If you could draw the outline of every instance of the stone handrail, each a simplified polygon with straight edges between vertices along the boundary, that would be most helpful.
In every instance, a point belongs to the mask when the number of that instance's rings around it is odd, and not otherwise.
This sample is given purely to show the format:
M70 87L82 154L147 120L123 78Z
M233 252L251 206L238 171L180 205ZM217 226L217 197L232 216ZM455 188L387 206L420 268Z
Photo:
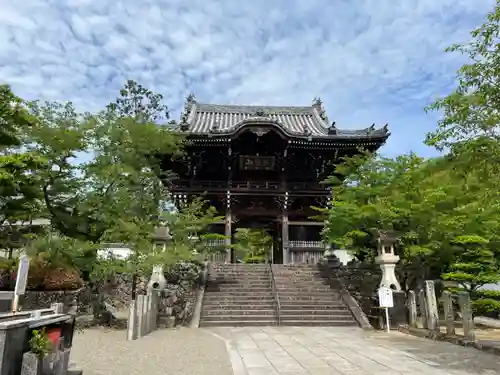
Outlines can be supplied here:
M336 267L330 267L326 265L320 263L319 268L322 274L326 272L328 277L329 283L331 288L340 290L339 291L342 299L355 319L359 325L363 330L372 330L374 329L369 320L367 316L358 303L355 298L351 295L342 279L337 275L334 271Z
M273 267L272 263L269 263L270 273L272 286L273 296L274 294L275 303L277 318L277 323L279 327L281 324L281 308L279 296L278 291L276 285L273 269Z

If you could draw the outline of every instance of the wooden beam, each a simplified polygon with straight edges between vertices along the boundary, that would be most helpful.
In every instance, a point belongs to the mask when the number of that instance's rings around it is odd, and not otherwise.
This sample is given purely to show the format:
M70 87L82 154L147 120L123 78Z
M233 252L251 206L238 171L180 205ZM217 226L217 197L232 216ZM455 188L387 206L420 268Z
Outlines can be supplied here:
M324 226L325 224L324 222L308 221L289 221L289 225L294 225L315 226Z

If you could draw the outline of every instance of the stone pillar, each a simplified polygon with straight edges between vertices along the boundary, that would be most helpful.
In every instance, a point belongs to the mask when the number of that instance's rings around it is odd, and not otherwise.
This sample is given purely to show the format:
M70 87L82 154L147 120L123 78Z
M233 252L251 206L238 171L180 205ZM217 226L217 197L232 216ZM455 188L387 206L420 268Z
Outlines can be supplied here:
M453 299L451 293L447 291L443 291L442 296L444 312L445 319L446 325L446 333L449 335L455 335L455 329L454 320L455 318L453 304Z
M462 315L464 335L465 338L473 342L475 338L474 331L474 324L471 305L470 296L468 292L458 292L458 298L459 304Z
M231 208L227 207L225 218L225 232L226 240L225 238L226 256L226 263L231 263L231 246L232 224L232 219Z
M23 350L27 333L27 327L29 323L29 319L25 319L21 320L13 321L2 323L0 325L0 375L20 374L23 358Z
M282 238L283 260L283 264L288 264L289 260L289 231L288 214L284 211L282 217Z
M427 328L430 330L439 330L439 319L437 303L435 291L434 281L428 280L425 283L425 293L427 313Z
M417 327L417 310L416 295L414 291L409 291L408 294L408 315L409 325L412 327Z
M418 294L418 299L420 314L422 322L422 328L427 328L427 316L428 316L427 312L427 308L426 304L427 304L425 296L425 292L424 290L420 290Z

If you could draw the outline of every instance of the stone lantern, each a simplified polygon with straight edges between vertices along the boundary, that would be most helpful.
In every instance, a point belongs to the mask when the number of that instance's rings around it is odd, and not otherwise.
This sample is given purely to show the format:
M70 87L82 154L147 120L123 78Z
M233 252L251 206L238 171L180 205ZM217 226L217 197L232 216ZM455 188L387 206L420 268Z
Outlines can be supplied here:
M153 267L153 269L152 274L148 283L147 288L148 293L151 293L153 290L160 291L164 290L166 285L166 280L164 276L163 270L163 266L158 265Z
M375 259L375 263L381 266L380 267L382 272L382 279L380 283L380 287L387 287L399 292L401 288L395 274L395 267L400 259L400 257L394 253L394 245L398 239L394 234L380 231L378 239L378 255Z

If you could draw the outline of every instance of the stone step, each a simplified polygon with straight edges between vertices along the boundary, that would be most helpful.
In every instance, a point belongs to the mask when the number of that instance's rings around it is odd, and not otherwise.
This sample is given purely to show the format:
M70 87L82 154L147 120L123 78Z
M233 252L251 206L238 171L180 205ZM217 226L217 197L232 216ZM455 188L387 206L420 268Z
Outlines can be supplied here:
M212 279L210 280L224 281L228 281L232 282L237 281L243 281L241 280L248 281L246 280L253 281L269 281L271 277L267 276L257 276L253 275L249 276L244 276L222 275L215 275L211 274L208 276Z
M278 285L322 285L329 286L329 282L322 280L316 280L316 279L305 281L301 280L285 279L276 279L275 277L275 283Z
M243 305L260 303L269 302L274 302L274 296L261 296L260 298L255 296L251 296L247 298L243 296L239 295L232 296L226 297L228 296L207 296L206 294L202 301L207 304L232 302L230 303L240 303Z
M277 287L278 292L281 293L307 293L311 292L318 293L329 293L333 291L333 290L328 287L288 287L290 286L283 288Z
M231 303L223 304L221 303L217 304L213 303L209 304L203 304L203 310L205 311L222 309L227 310L267 310L269 309L274 310L275 306L274 301L268 303L260 302L253 304L248 304L244 305L237 303Z
M230 314L212 315L202 315L203 322L214 321L247 321L271 321L275 319L273 315L261 315L255 314L245 315L241 313L237 315Z
M281 306L280 312L282 316L301 316L305 315L310 316L345 316L351 318L353 317L348 309L342 310L344 309L292 309Z
M347 306L341 301L307 301L285 300L280 300L280 304L281 308L294 309L317 309L315 310L322 309L347 309Z
M339 299L340 297L340 293L337 293L333 291L324 292L304 291L303 292L297 291L278 291L279 297L282 298L289 298L291 297L296 298L300 297L302 299L313 299L319 297L321 297L325 299Z
M211 292L229 292L252 293L267 293L272 292L272 290L271 286L263 287L254 287L232 286L213 286L211 287L207 287L206 291Z
M353 317L350 315L308 315L304 314L294 315L289 314L285 315L282 314L281 317L282 320L333 320L347 322L354 321Z
M228 284L207 284L207 289L210 288L240 288L263 289L272 288L272 284L269 282L265 282L267 283L244 283L232 284L234 283Z
M257 315L258 316L263 316L274 315L276 311L272 308L262 309L250 309L246 310L242 309L220 309L214 310L208 309L203 311L203 316L207 317L208 316L217 316L221 315L228 316L247 316L251 315L253 316Z
M277 326L277 319L270 320L252 321L247 320L243 321L206 321L200 320L200 327L246 327L253 326L251 327L260 326Z
M244 292L240 291L236 290L238 291L211 291L207 292L208 296L217 296L217 298L234 298L234 296L239 296L242 298L252 298L259 299L257 298L267 297L274 298L274 297L271 290L267 291L259 292Z
M337 327L358 326L357 322L353 320L354 321L346 321L324 320L285 320L281 319L281 325L284 326L328 326Z

